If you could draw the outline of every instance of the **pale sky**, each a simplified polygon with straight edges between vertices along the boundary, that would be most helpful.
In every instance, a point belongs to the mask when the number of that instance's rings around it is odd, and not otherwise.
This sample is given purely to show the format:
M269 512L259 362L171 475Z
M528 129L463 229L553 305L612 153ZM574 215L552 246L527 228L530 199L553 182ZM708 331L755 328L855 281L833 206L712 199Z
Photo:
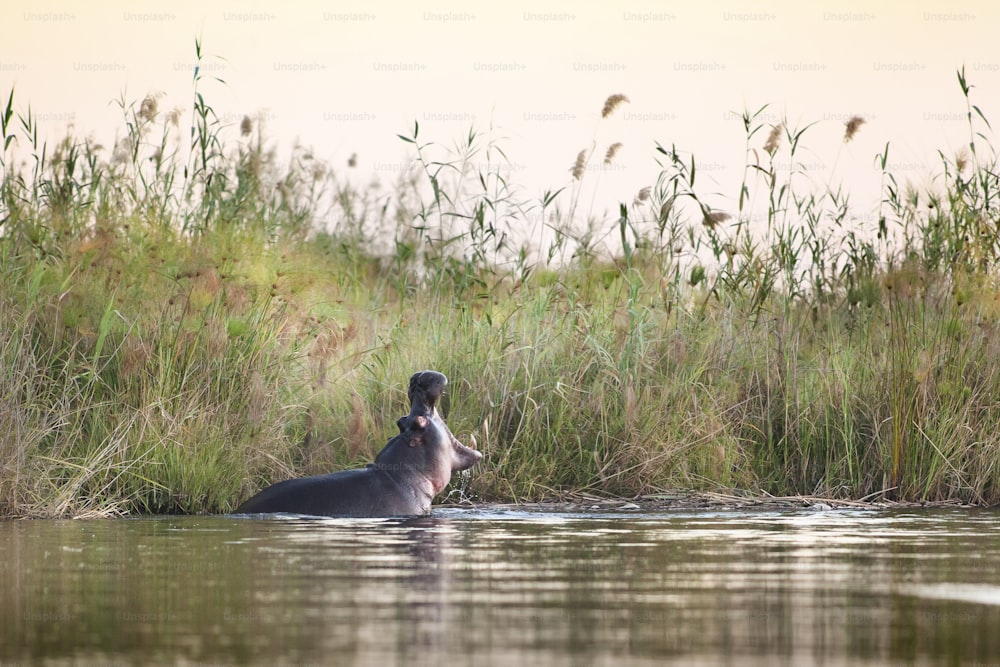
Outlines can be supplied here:
M12 84L20 111L30 102L44 129L59 136L71 118L78 132L110 143L121 118L112 102L123 92L137 100L152 92L165 92L161 108L190 108L195 36L202 36L208 71L226 80L226 87L206 81L201 91L218 112L237 125L244 114L264 114L268 136L284 148L297 139L337 167L358 154L357 179L378 175L390 182L406 152L396 133L407 133L418 120L422 137L446 144L462 139L471 125L485 132L492 125L514 167L513 178L533 194L567 185L574 156L596 138L599 153L612 141L624 143L614 168L602 174L598 199L612 208L655 180L654 142L695 153L707 181L702 185L734 198L745 159L741 111L770 103L772 123L786 116L792 125L819 122L804 136L805 161L849 185L857 200L878 198L878 181L871 176L874 155L890 142L890 161L904 177L919 180L936 164L936 149L953 152L969 139L955 71L964 63L976 104L1000 123L1000 4L981 0L959 4L923 1L858 3L829 1L557 3L514 0L487 3L327 2L94 1L39 0L31 3L4 2L1 9L0 92L5 98ZM609 120L598 122L603 101L614 92L630 98ZM853 142L843 144L843 121L855 113L868 119Z

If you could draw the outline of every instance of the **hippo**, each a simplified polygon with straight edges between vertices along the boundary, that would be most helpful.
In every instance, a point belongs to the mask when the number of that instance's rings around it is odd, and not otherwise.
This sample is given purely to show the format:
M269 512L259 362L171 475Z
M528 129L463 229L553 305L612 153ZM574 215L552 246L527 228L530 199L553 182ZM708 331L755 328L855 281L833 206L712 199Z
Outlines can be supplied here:
M341 471L319 476L287 480L268 487L235 509L238 514L280 513L338 517L387 517L429 514L432 499L446 487L453 473L471 468L483 457L479 451L461 444L453 435L436 409L436 404L448 382L442 373L428 370L415 373L410 380L408 394L411 405L410 413L397 421L399 431L365 468Z

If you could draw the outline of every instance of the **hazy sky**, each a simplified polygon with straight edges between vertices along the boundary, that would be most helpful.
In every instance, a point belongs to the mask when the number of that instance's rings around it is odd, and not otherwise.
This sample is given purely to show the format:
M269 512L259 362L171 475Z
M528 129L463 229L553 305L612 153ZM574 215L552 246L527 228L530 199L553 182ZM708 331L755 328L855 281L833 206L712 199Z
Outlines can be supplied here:
M269 137L285 148L297 139L337 166L358 153L357 178L393 179L406 148L397 137L419 120L423 137L447 144L464 137L470 126L493 131L513 164L513 177L532 194L567 184L573 157L595 139L600 153L611 141L625 144L613 167L601 175L600 197L611 208L655 180L654 141L694 153L705 177L732 198L745 160L742 110L771 103L768 122L819 123L805 134L803 160L826 178L848 181L857 198L877 198L878 181L873 174L873 155L891 141L890 161L902 177L920 180L935 163L935 149L954 153L968 137L955 71L964 64L979 106L1000 120L1000 4L979 0L962 4L935 2L698 2L550 3L518 0L484 3L325 2L39 1L28 3L5 2L0 9L0 95L13 86L19 110L30 102L42 125L58 135L72 119L77 131L110 143L121 118L112 102L123 92L132 100L162 90L161 108L191 108L195 36L202 38L207 71L226 80L226 87L207 81L201 90L223 118L237 124L245 113L263 115ZM611 93L624 93L631 100L607 120L599 121L603 101ZM868 120L853 142L843 144L843 121L855 113Z

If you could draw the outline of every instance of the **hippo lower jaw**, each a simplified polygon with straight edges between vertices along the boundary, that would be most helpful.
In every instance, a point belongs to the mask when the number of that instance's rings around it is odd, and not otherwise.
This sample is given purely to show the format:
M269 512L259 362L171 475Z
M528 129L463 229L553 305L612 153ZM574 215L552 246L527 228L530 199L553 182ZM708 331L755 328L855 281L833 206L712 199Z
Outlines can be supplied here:
M483 454L475 449L476 442L474 436L470 435L470 441L472 446L465 446L456 439L453 438L454 456L452 472L458 472L467 470L473 467L483 458Z

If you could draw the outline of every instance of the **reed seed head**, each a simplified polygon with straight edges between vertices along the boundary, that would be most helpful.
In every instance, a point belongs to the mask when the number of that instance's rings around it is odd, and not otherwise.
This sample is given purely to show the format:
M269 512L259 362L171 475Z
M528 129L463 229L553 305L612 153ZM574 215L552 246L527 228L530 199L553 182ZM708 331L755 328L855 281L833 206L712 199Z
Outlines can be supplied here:
M728 220L731 216L727 213L723 211L712 211L706 210L704 214L703 224L710 229L714 228L717 224Z
M673 198L668 198L661 206L659 213L659 221L664 224L668 219L672 208Z
M617 142L611 145L610 145L606 153L604 160L604 165L610 165L618 151L622 148L623 144L621 142Z
M570 171L574 180L580 181L584 173L587 151L584 149L579 152L576 158L575 162Z
M630 101L625 94L612 94L605 101L602 111L602 118L608 118L620 104Z
M172 125L176 128L179 128L181 115L183 114L183 110L179 107L175 108L168 112L166 118L168 123Z
M783 123L776 124L778 125L773 125L763 148L772 157L777 150L779 145L780 145L781 133L783 129Z
M131 134L117 141L113 150L110 162L112 167L131 163L133 144Z
M162 93L148 94L142 101L140 105L139 118L144 121L152 122L156 118L158 111L158 100Z
M647 201L650 197L651 193L651 188L647 185L638 192L636 197L636 201L641 202Z
M855 115L845 122L845 127L844 142L847 143L851 141L860 128L866 121L863 117Z
M969 162L969 156L967 150L963 148L956 156L955 161L956 168L959 173L964 172Z
M252 129L252 120L248 115L244 115L241 121L240 126L240 132L241 136L247 136L251 133Z

